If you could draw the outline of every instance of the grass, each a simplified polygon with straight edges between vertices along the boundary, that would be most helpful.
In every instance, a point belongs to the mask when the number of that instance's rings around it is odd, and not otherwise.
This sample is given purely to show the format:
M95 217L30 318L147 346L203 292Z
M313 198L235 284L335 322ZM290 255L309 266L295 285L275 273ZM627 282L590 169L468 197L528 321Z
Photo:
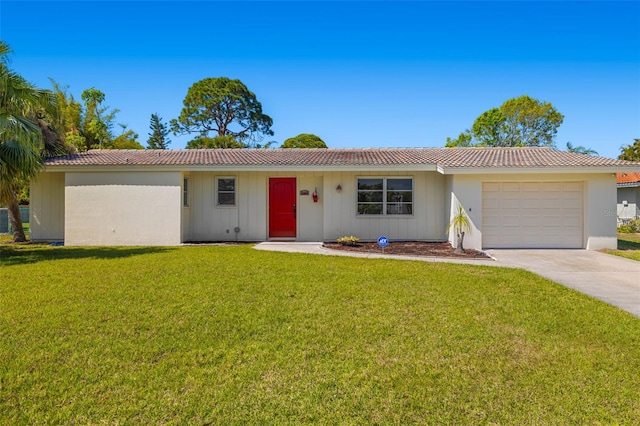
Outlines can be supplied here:
M12 242L13 236L12 234L0 234L0 243L7 242ZM24 231L28 241L30 235L29 233L30 229L29 227L29 223L24 223L23 226Z
M640 416L640 320L625 312L525 271L476 266L318 256L255 251L248 246L157 248L88 248L0 245L0 424L302 424L635 424Z
M606 253L627 258L638 261L640 261L640 234L618 234L618 250L602 250Z

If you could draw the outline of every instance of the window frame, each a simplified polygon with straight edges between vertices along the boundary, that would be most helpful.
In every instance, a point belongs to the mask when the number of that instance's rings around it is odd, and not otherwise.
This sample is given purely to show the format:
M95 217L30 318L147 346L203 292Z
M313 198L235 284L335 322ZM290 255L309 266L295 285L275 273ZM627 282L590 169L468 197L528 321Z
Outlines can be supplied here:
M238 185L236 176L216 176L215 181L215 208L237 208L237 193ZM219 182L222 180L230 180L231 178L234 182L234 187L233 191L220 191ZM220 193L225 194L233 194L233 202L232 204L220 202Z
M414 217L415 213L414 208L415 180L413 176L357 176L355 185L356 191L356 207L355 212L357 217L362 218L374 218L387 217L404 218ZM390 207L394 204L399 203L388 200L388 180L410 180L412 189L403 191L411 193L411 202L400 202L401 205L410 205L411 213L388 213ZM374 180L382 180L382 190L360 190L360 181L365 179ZM382 201L362 202L360 195L363 192L382 192ZM381 205L381 212L377 214L370 214L360 213L360 206L364 204L377 204Z
M183 207L186 208L190 207L190 180L188 176L183 176L183 185L182 190L183 200Z

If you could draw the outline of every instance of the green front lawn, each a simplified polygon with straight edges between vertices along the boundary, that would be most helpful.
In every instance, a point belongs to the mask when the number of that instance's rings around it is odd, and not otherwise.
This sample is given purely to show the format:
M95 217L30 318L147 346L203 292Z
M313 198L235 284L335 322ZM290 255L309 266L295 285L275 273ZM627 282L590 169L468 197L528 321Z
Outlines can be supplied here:
M248 246L157 248L86 248L0 245L0 424L373 424L634 424L640 417L640 320L627 313L525 271L487 267L391 260L370 260L257 251Z
M13 241L13 234L0 234L0 243L9 243ZM30 235L29 234L30 229L29 227L29 223L26 223L22 225L26 236L28 241Z
M604 252L618 256L625 257L633 260L640 261L640 234L618 234L618 250L604 250Z

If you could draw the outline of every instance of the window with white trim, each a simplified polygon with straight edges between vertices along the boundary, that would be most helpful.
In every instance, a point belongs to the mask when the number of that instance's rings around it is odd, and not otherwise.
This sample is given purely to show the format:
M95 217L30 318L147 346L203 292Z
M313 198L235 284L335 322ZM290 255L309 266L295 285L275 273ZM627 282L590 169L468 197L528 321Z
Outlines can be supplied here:
M236 206L236 179L233 177L218 177L216 183L217 193L217 197L216 204L219 206Z
M357 178L357 215L413 215L413 178L407 177L403 178Z
M189 207L189 178L185 177L184 176L183 183L183 206L185 207Z

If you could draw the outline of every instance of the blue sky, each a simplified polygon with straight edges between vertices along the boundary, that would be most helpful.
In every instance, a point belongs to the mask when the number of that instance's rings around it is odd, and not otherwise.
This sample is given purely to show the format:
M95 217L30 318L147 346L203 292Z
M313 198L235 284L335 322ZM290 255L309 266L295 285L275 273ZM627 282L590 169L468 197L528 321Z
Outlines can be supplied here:
M224 76L243 81L263 105L263 111L273 118L276 143L301 133L315 133L333 148L388 147L438 147L468 128L479 114L511 98L526 94L552 103L565 117L555 143L564 150L567 141L597 150L601 156L616 157L622 147L640 136L640 2L365 2L273 2L69 1L0 1L0 37L14 49L11 67L32 83L50 89L49 77L66 87L78 100L82 91L93 86L106 94L105 105L121 110L116 118L140 134L139 141L146 146L150 115L157 112L167 123L178 116L189 86L203 78ZM173 149L183 148L189 136L171 136Z

